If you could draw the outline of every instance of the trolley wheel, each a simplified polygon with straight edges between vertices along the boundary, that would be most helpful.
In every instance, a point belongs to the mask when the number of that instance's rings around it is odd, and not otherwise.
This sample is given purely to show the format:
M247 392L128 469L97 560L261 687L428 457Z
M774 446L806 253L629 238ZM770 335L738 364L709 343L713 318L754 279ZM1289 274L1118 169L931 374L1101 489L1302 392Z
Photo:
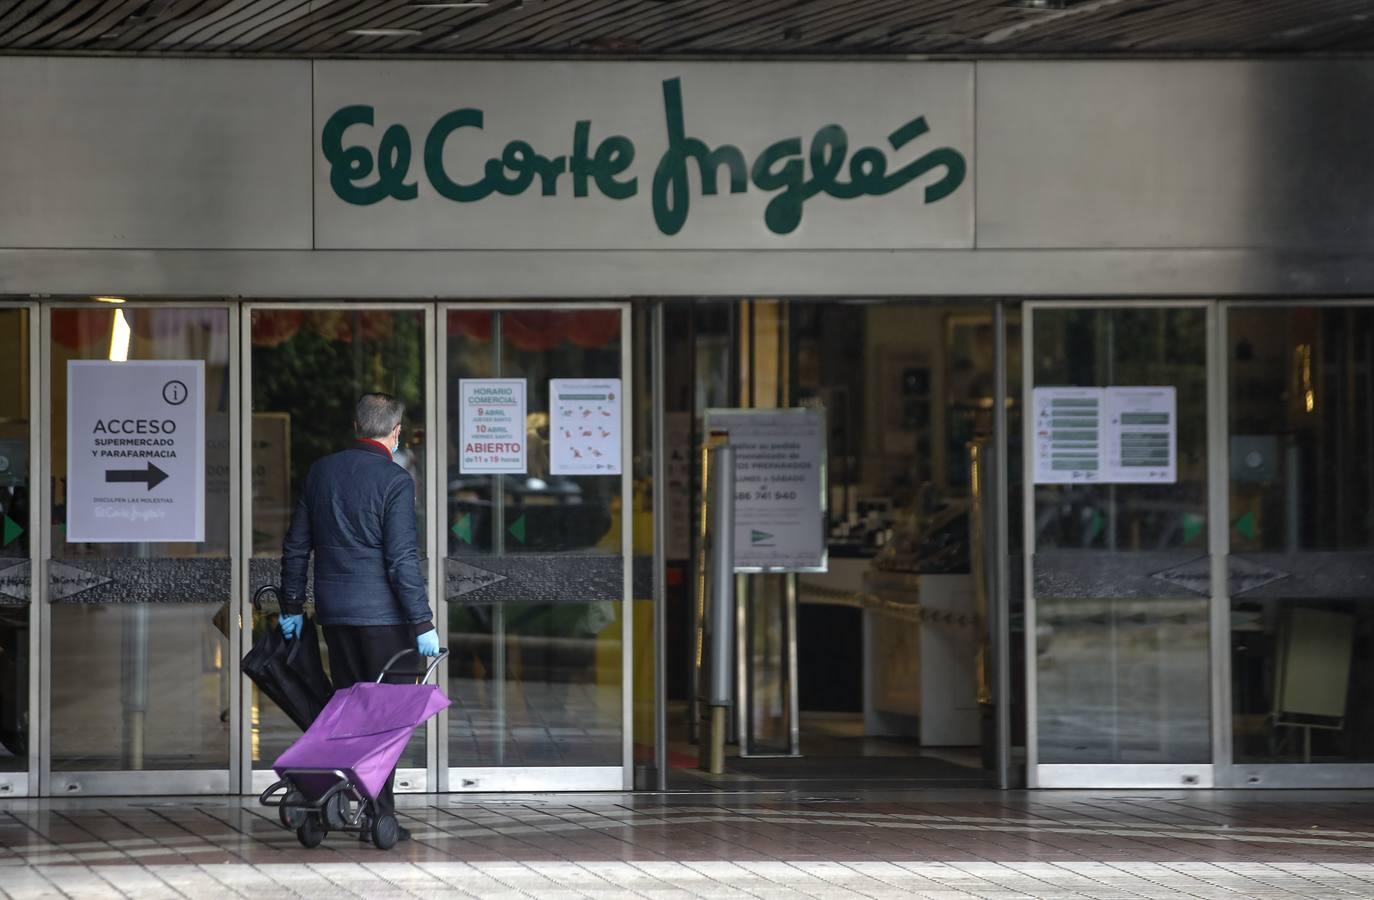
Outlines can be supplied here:
M299 806L305 802L304 795L299 791L294 789L287 792L279 807L279 819L283 827L293 831L299 829L308 817L308 812Z
M395 816L388 813L378 817L373 821L371 832L374 846L381 850L390 850L397 842L399 838L399 825Z
M326 827L332 829L344 829L349 823L349 818L346 799L342 793L334 793L325 803L321 815Z
M328 832L328 828L313 815L307 815L303 823L297 828L296 832L299 843L307 849L313 849L321 844Z

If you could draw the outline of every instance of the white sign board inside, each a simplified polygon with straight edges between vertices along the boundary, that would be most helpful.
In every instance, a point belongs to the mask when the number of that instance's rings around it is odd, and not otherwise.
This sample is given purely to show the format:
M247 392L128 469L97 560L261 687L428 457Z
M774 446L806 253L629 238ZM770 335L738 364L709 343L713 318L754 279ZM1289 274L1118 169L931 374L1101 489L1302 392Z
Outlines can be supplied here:
M460 472L464 474L496 473L521 474L527 472L526 383L525 379L459 379L460 418Z
M735 568L739 571L825 571L828 565L825 519L825 412L813 409L731 410L707 410L705 429L708 435L724 434L735 451Z
M205 463L204 366L203 361L68 361L68 392L66 541L108 543L149 542L202 542L205 537Z
M974 67L968 62L575 62L316 61L314 69L316 249L632 249L971 248L973 244Z
M620 379L551 379L549 383L551 473L555 475L617 475L621 473L621 424L622 392Z
M1034 482L1038 484L1105 483L1175 483L1177 475L1177 429L1176 390L1172 387L1131 387L1104 388L1048 387L1033 389L1034 438L1033 443Z

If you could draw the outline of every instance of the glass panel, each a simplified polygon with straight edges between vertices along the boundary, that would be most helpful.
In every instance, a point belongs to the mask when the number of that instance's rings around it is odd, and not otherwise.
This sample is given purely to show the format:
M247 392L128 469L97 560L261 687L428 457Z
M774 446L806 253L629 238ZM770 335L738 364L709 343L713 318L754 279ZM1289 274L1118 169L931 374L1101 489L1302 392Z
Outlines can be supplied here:
M32 480L29 473L30 395L29 311L23 309L0 309L0 772L21 772L27 770L29 739L28 693L29 686L30 510Z
M663 362L652 358L655 307L642 303L632 308L632 367L634 412L632 449L633 471L633 582L635 603L633 617L634 680L633 743L636 767L653 767L655 759L656 734L655 723L655 611L653 602L654 548L654 471L653 408L657 399L653 388L654 368ZM636 783L638 789L655 789L655 782Z
M1041 763L1205 763L1210 761L1209 640L1209 563L1207 554L1206 315L1202 308L1038 309L1034 316L1034 386L1174 386L1177 398L1177 482L1172 484L1088 484L1038 485L1035 489L1035 579L1037 644L1039 756Z
M1261 763L1341 763L1374 761L1374 714L1355 699L1374 690L1374 513L1374 308L1276 307L1231 309L1226 346L1229 361L1230 519L1230 586L1234 761Z
M448 350L447 470L448 474L447 587L449 626L450 764L454 766L614 766L622 765L621 642L623 583L621 477L614 474L554 474L551 464L551 441L564 440L592 465L620 448L601 445L603 427L614 427L615 400L570 399L555 417L550 402L551 378L619 379L622 368L619 310L449 311L447 320ZM523 378L528 403L523 428L527 446L526 472L519 474L464 474L460 378ZM550 432L563 411L578 417L580 425L557 437Z
M378 391L394 395L407 405L397 460L415 478L417 523L422 558L425 552L426 434L425 328L423 311L261 309L252 311L251 432L253 557L250 562L250 587L255 591L264 584L279 584L282 547L298 489L315 460L345 448L353 442L353 410L361 394ZM253 688L252 712L252 757L256 766L266 768L301 733L279 708ZM424 729L418 729L400 762L401 767L425 767ZM254 640L278 623L274 604L253 615ZM321 635L321 650L327 662L328 653ZM313 613L313 598L310 594L306 610Z
M51 414L53 507L51 596L52 690L52 767L54 771L227 769L229 760L229 603L231 567L229 553L229 310L221 308L93 308L52 310ZM68 360L204 360L205 458L205 540L201 542L79 543L66 541Z

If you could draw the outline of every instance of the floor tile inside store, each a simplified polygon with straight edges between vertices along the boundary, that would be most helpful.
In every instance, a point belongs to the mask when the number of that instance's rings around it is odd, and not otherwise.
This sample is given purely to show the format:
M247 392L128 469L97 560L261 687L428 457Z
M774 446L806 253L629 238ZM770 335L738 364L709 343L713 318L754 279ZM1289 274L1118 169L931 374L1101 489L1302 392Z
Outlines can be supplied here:
M401 813L414 839L384 853L345 834L332 834L316 850L306 850L253 800L200 798L0 800L0 892L9 897L268 898L296 896L542 898L981 898L1374 898L1374 792L1022 792L923 790L802 795L794 792L658 794L403 797Z

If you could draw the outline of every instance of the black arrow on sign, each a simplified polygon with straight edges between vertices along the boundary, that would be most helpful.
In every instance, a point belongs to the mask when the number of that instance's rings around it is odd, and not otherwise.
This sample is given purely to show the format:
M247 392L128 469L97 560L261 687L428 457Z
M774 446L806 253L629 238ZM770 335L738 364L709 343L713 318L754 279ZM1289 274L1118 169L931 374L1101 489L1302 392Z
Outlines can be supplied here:
M169 475L149 461L146 470L107 470L105 474L105 482L110 483L131 483L146 482L149 491L167 479Z

